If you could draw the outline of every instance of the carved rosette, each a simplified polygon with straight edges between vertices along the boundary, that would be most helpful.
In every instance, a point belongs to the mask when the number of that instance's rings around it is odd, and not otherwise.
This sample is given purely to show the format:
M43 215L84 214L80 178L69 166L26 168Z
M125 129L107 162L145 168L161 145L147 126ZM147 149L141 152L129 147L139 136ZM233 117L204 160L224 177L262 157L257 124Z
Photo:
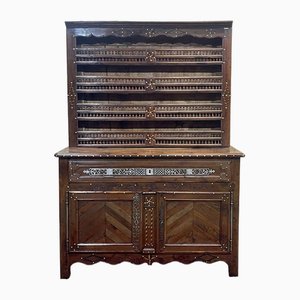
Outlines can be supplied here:
M145 144L148 145L154 145L156 144L155 135L153 134L147 134L145 138Z
M156 62L155 51L148 51L146 52L145 61L149 63L153 63Z
M156 107L150 106L149 105L146 109L145 117L148 119L154 119L156 116Z
M151 79L146 79L145 82L145 90L149 92L154 91L155 91L156 87L155 80Z
M209 38L212 38L216 36L216 31L212 29L207 29L205 30L206 32L205 36Z

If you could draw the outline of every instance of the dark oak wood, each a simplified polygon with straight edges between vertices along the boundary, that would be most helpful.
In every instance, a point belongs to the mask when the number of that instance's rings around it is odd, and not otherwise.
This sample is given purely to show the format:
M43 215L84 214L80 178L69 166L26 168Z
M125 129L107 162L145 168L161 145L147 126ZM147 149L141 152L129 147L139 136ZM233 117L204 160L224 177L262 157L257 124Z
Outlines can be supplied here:
M222 260L228 264L230 277L238 274L239 163L244 154L230 146L231 40L231 21L217 22L67 22L68 109L69 119L69 146L54 155L59 158L60 190L60 242L61 278L69 278L71 265L76 262L92 264L102 261L114 264L127 261L137 264L157 262L163 264L173 261L188 263L199 261L210 263Z

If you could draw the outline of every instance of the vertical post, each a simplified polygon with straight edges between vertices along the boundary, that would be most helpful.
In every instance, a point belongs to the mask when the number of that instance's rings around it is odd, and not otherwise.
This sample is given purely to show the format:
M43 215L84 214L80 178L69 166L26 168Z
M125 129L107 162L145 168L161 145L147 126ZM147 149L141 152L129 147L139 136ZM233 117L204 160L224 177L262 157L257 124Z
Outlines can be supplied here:
M233 277L234 276L238 276L238 238L239 232L238 234L239 222L239 189L240 163L240 159L238 158L233 160L232 165L232 180L234 184L233 195L233 199L232 216L232 249L230 261L228 262L229 270L229 276Z
M68 159L63 158L59 158L59 211L60 233L60 275L62 279L66 279L70 277L70 266L68 256Z
M67 29L67 57L68 89L68 101L69 133L69 147L73 147L77 146L77 133L78 129L77 114L77 103L76 80L76 55L75 57L76 49L76 39L74 35L73 29Z
M231 54L232 32L232 28L227 26L224 30L223 44L224 54L223 58L224 60L222 69L223 73L223 77L222 100L222 108L224 120L223 118L222 122L222 131L224 132L223 137L223 145L229 148L230 144L230 114L231 92Z

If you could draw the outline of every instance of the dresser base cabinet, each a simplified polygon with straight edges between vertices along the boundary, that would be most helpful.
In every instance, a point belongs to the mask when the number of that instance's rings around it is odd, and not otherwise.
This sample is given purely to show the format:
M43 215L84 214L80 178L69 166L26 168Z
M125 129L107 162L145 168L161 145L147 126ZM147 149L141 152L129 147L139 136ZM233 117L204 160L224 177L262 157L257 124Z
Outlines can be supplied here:
M151 154L141 155L132 150L130 154L120 150L118 155L114 154L106 155L103 149L91 151L87 154L80 150L68 148L56 154L59 158L60 186L60 222L61 278L69 278L71 265L76 262L91 264L102 262L115 264L126 261L136 264L148 263L150 265L155 262L163 264L175 261L187 264L197 261L209 263L223 261L228 264L230 276L238 276L238 218L239 196L239 168L241 153L233 148L213 150L208 156L205 151L195 151L165 156L161 150L156 153L152 148Z

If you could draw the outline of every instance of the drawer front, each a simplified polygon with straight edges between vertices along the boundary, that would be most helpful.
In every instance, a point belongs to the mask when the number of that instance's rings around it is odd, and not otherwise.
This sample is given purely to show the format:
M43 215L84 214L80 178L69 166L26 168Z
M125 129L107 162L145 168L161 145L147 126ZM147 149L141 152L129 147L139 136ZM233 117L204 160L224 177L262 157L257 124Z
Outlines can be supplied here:
M70 177L70 181L73 182L107 181L125 179L130 181L139 180L170 180L170 178L177 179L187 179L200 181L219 182L230 182L230 170L231 160L198 160L182 161L150 160L116 160L112 161L90 160L72 160L69 165Z

